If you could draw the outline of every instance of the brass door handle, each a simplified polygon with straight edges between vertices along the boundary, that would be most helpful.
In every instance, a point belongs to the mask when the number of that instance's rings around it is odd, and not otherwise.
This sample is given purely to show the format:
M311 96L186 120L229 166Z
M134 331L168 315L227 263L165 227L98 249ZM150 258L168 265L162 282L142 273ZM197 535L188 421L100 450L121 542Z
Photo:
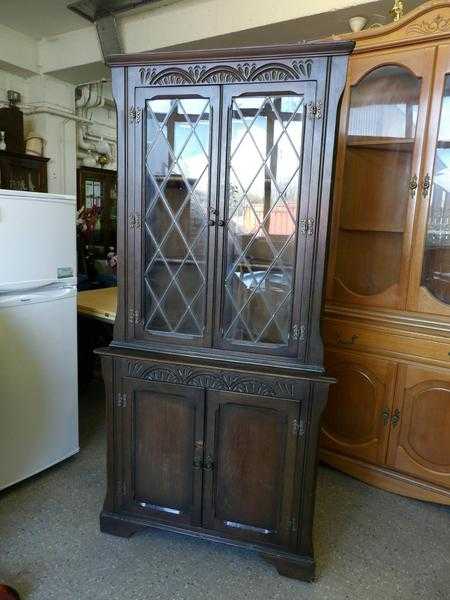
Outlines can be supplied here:
M411 199L413 199L415 196L416 191L418 187L418 179L416 174L409 179L408 188Z
M422 185L422 195L425 200L427 198L430 191L431 185L431 178L428 172L424 178Z
M355 341L357 340L359 336L355 335L351 336L351 338L347 339L343 339L340 334L341 333L337 333L337 345L350 346L354 345Z
M193 460L193 469L196 470L202 470L203 466L203 458L200 456L195 456Z
M205 458L204 465L204 470L208 471L212 471L214 468L214 462L213 458L209 455Z
M391 423L393 428L396 428L400 420L400 410L396 408L392 415L391 419Z

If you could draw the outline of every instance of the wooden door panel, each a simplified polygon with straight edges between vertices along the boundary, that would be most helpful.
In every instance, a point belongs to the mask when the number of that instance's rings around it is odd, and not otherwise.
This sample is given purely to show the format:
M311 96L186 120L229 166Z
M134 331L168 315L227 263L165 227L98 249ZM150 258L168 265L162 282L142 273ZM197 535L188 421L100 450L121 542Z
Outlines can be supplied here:
M189 387L133 381L128 380L126 387L127 392L128 430L129 437L126 446L131 476L129 483L128 509L134 512L149 514L154 518L191 524L200 522L202 473L201 466L203 455L203 431L204 391Z
M413 366L402 366L400 372L397 386L389 446L388 465L415 476L450 488L450 375L448 371L427 369Z
M322 422L321 446L325 448L375 463L384 464L388 437L388 426L393 398L396 365L388 361L360 354L345 352L329 352L324 356L328 374L336 378L338 382L330 387L328 402Z
M297 437L294 423L299 413L298 403L281 400L275 400L231 393L207 392L207 440L205 465L206 470L204 505L204 526L221 531L232 537L258 542L289 545L291 541L288 522L291 518L293 499L293 487L297 449ZM210 460L214 461L214 472L208 469Z

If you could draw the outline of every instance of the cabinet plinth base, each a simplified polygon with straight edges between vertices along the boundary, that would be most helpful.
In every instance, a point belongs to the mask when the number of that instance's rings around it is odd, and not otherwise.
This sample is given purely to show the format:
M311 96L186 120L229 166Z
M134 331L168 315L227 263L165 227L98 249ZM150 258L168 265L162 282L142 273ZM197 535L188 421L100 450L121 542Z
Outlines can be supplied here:
M313 558L305 558L301 557L291 558L278 557L262 553L261 555L266 561L275 566L279 574L286 577L312 583L315 579L315 564Z
M125 538L129 538L139 531L150 530L162 530L203 539L215 543L223 544L258 552L263 559L275 567L280 575L307 582L315 581L315 563L312 554L301 555L258 545L233 538L223 537L217 534L217 532L199 527L187 527L177 526L147 519L142 521L124 514L110 513L103 511L100 516L100 528L103 533Z
M101 532L119 537L128 538L132 537L136 533L145 529L145 525L139 524L115 517L109 514L102 512L100 515L100 528Z
M320 458L324 463L368 484L392 493L424 501L432 502L445 505L450 505L450 490L442 488L430 483L416 479L412 477L381 466L371 464L324 449L321 449Z

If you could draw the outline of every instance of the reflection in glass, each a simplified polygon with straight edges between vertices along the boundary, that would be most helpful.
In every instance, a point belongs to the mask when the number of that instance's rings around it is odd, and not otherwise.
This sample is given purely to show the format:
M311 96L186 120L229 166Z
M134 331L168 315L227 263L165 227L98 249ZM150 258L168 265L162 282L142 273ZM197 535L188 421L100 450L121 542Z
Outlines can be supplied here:
M145 328L151 331L203 336L205 324L205 307L208 229L208 212L210 149L210 103L208 99L185 98L147 101L147 124L145 161L146 175L145 199L146 207L144 226L145 254L145 287L146 307Z
M450 76L446 75L445 81L435 158L433 171L425 246L422 277L422 283L436 298L450 305Z
M410 193L409 186L412 175L412 160L415 141L421 85L421 80L404 68L396 65L390 65L373 69L351 88L347 143L343 177L340 222L335 273L338 292L353 293L354 301L358 302L358 296L373 296L384 292L399 283L402 260L403 237L405 230Z
M296 243L295 238L301 169L304 109L302 96L277 96L234 97L232 105L232 120L229 140L227 170L226 229L226 265L224 289L223 336L230 341L284 345L288 344L291 319Z

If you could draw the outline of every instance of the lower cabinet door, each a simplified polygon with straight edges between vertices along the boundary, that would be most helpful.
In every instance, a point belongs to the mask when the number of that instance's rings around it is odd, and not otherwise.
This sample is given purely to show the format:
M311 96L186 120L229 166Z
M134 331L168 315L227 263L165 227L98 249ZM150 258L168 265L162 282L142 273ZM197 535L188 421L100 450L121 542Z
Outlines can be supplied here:
M204 526L247 541L273 544L289 547L294 544L294 488L296 475L299 404L291 401L265 398L236 393L207 391L207 425L204 467L204 489L203 516Z
M388 465L425 481L450 488L450 374L449 370L424 368L420 366L403 365L399 368L394 409L392 414L388 456Z
M325 364L329 375L336 378L337 382L330 386L327 405L322 422L321 448L375 463L384 464L387 450L390 417L394 391L396 364L386 360L362 354L342 351L326 351Z
M122 432L123 458L123 474L125 486L123 507L126 511L164 521L180 524L201 525L201 502L203 447L204 391L191 387L131 380L127 379L124 384L126 399Z

